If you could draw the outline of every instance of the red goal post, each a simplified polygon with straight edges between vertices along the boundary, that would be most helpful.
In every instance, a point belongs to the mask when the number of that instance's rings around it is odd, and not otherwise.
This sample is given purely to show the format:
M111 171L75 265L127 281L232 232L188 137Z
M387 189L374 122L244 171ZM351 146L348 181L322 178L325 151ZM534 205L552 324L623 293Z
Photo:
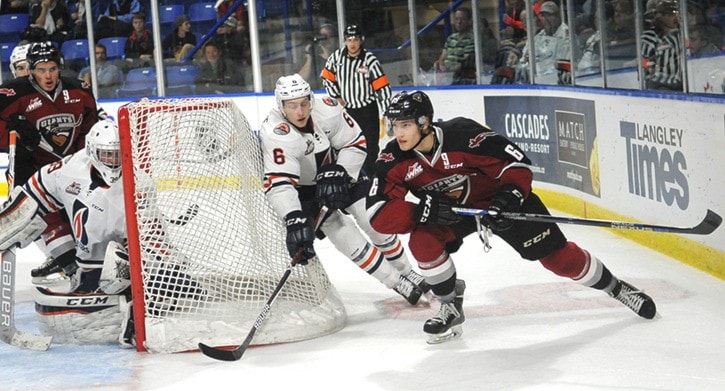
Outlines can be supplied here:
M122 157L122 165L137 347L139 351L172 352L195 350L199 341L215 347L237 345L251 327L262 307L290 262L284 241L284 227L267 202L261 186L262 162L259 141L242 113L231 99L145 99L122 106L118 112ZM295 268L266 321L255 337L255 344L287 342L317 337L337 331L343 327L346 316L343 304L319 261Z

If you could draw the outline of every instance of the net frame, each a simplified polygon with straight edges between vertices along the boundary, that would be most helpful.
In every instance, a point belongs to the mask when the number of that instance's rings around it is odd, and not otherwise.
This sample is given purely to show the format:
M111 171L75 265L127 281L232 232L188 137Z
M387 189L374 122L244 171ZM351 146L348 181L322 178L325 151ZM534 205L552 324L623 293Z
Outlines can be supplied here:
M258 138L237 106L229 99L188 98L151 100L145 99L122 106L118 111L124 188L137 350L162 353L195 350L198 342L213 346L233 346L243 339L290 262L284 241L285 229L267 201L261 186L262 161ZM344 326L346 315L342 302L319 260L315 259L306 266L296 266L266 320L255 336L255 344L289 342L318 337L340 330Z

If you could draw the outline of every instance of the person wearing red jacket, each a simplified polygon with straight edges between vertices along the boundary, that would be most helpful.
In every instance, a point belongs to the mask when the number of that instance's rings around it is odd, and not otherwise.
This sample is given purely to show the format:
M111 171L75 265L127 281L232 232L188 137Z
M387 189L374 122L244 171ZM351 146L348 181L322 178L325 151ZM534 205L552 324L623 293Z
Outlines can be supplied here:
M410 234L409 249L417 261L422 274L441 304L438 314L424 323L424 331L428 336L428 343L440 343L460 336L465 318L462 305L465 282L457 277L456 269L451 256L461 245L464 237L481 229L474 216L460 216L451 209L456 206L489 210L483 218L485 224L527 260L537 260L547 269L560 276L569 278L583 285L604 291L644 318L651 319L656 315L655 303L650 297L629 284L616 278L599 259L566 238L556 224L511 220L502 216L502 212L519 212L549 214L548 209L532 190L531 162L516 144L473 120L459 117L450 120L433 123L433 106L428 96L422 91L402 91L392 98L385 115L396 138L389 142L376 161L377 174L367 201L368 214L373 229L386 234ZM409 191L421 200L417 204L405 198Z

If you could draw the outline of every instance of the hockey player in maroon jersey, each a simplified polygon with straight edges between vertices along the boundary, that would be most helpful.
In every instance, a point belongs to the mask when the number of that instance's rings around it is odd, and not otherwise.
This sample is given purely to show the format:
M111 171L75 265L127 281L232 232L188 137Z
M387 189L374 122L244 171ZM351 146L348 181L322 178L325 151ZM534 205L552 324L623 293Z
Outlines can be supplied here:
M14 174L13 178L8 177L8 182L16 186L22 185L41 167L71 154L83 148L86 134L98 119L96 102L88 86L75 79L60 76L61 58L59 51L51 42L34 43L28 51L27 55L30 77L19 77L0 86L0 122L5 122L5 129L17 131L18 137L15 158L10 164L14 165L14 170L9 170L8 174ZM49 257L48 261L30 273L36 282L43 281L47 275L61 271L65 267L69 273L74 269L74 244L67 218L58 212L44 216L49 227L41 235L46 246L46 253ZM7 140L8 133L0 134L0 139Z
M439 343L460 336L465 318L462 305L465 282L457 278L456 269L451 256L460 246L464 237L478 230L475 217L459 215L452 211L453 206L488 209L488 214L483 217L485 224L527 260L537 260L547 269L560 276L567 277L583 285L604 291L644 318L651 319L657 314L655 304L651 298L631 285L615 277L599 259L566 238L556 224L518 221L503 218L499 213L520 211L530 213L549 214L547 208L532 190L532 172L529 166L531 162L513 142L470 119L458 117L448 121L432 123L433 107L428 96L420 91L402 92L394 96L385 114L395 137L380 154L377 161L377 174L368 199L368 212L373 228L384 233L410 233L409 249L417 261L422 273L441 303L438 314L425 322L424 329L430 343ZM418 204L405 200L408 190L421 199Z

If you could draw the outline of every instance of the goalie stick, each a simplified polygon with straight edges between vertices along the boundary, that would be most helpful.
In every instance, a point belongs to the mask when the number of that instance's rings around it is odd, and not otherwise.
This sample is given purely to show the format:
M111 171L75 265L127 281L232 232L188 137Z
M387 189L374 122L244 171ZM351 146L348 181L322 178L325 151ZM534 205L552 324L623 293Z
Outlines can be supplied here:
M46 351L50 346L53 337L27 333L17 330L14 323L14 307L15 259L15 249L11 248L2 253L0 273L0 338L5 343L21 348L40 351Z
M228 350L212 347L200 342L198 346L204 355L222 361L236 361L240 359L251 343L254 336L268 315L274 302L290 276L293 269L297 264L302 252L301 248L286 269L284 273L271 295L266 302L242 344L232 350ZM327 216L328 208L323 206L315 219L314 229L315 233Z
M584 225L610 228L649 231L665 233L677 233L688 234L707 235L711 233L721 225L722 221L722 217L713 211L708 209L706 214L702 221L696 225L691 227L681 227L627 222L604 220L557 216L512 212L503 212L501 216L513 220L552 223L560 223ZM470 208L452 207L453 211L461 215L472 216L483 216L489 212L484 209L474 209Z

